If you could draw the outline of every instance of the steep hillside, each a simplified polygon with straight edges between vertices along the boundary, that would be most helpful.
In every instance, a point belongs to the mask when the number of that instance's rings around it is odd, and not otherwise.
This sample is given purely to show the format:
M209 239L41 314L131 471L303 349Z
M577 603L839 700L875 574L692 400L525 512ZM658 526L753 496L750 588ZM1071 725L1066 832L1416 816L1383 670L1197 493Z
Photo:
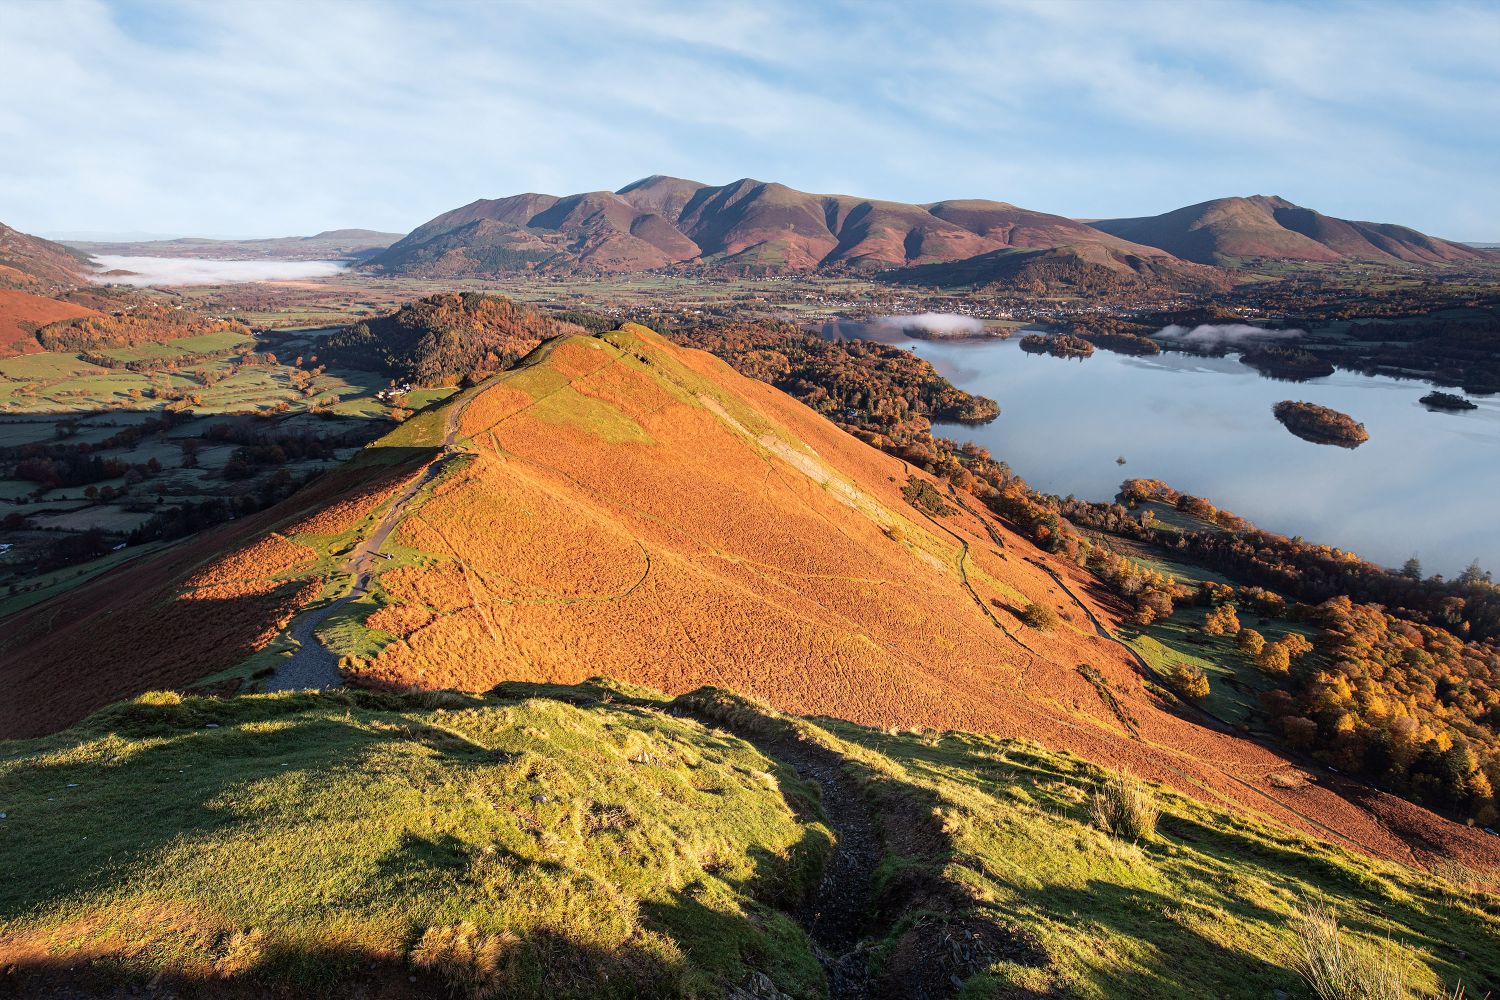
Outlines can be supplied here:
M901 733L786 717L723 691L703 689L675 698L601 679L573 688L509 683L489 696L344 692L215 700L153 693L48 739L0 744L0 849L11 866L0 886L0 963L8 993L77 999L127 996L383 998L729 998L733 1000L990 997L1197 997L1238 1000L1310 995L1295 967L1325 928L1351 957L1373 956L1423 997L1462 986L1477 997L1500 985L1500 920L1464 870L1437 878L1265 825L1237 812L1112 778L1080 760L1026 743L958 733ZM1149 829L1122 832L1097 805L1122 786L1161 811ZM1339 926L1305 919L1314 903Z
M78 283L84 280L88 269L87 257L60 244L29 235L0 224L0 288L20 288L51 287Z
M833 716L877 727L924 725L1023 737L1131 768L1177 787L1388 858L1412 859L1414 847L1498 861L1494 839L1362 786L1304 772L1287 759L1235 735L1187 719L1140 675L1134 656L1110 635L1117 611L1090 576L1048 556L945 485L861 443L771 387L741 377L709 355L671 345L639 326L597 337L569 336L547 341L516 368L405 424L346 469L275 509L73 591L2 624L0 680L14 696L0 703L0 735L28 735L56 729L113 700L150 688L270 674L321 655L357 685L487 688L506 680L572 684L601 672L675 693L709 682L750 692L792 712ZM316 602L296 657L281 629ZM1032 603L1055 610L1056 628L1030 628L1021 616ZM310 640L316 627L331 655Z
M1190 263L1168 255L1142 256L1099 245L1069 246L1043 250L1002 249L957 262L924 264L883 272L880 278L897 283L932 285L943 287L980 287L1001 285L1037 291L1067 289L1097 294L1147 287L1166 287L1200 291L1221 290L1230 285L1224 273L1217 268Z
M16 290L0 289L0 357L43 351L36 337L37 331L51 323L67 320L101 315L96 311L80 305Z
M1437 264L1481 262L1493 259L1475 248L1438 239L1398 225L1340 220L1296 205L1278 196L1259 196L1218 199L1151 217L1092 221L1089 225L1102 232L1165 250L1181 258L1206 264L1230 265L1247 257L1317 262L1369 262L1385 264Z
M780 184L744 179L720 187L656 175L614 191L560 197L532 194L475 202L433 219L371 261L373 267L390 273L449 276L494 274L531 268L556 273L612 272L699 265L761 274L843 267L866 271L916 264L961 260L1004 248L1046 248L1076 244L1088 251L1169 260L1171 256L1154 248L1135 245L1066 218L1033 212L1000 202L952 201L925 206L801 192Z

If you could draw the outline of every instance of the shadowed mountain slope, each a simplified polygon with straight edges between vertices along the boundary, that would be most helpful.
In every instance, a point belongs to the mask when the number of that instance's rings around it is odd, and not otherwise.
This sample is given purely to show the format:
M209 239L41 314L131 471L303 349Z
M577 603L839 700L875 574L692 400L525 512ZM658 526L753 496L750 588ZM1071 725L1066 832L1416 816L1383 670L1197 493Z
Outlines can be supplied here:
M714 683L752 693L786 710L881 726L925 726L1019 736L1080 753L1385 857L1411 859L1414 845L1496 860L1492 839L1361 785L1270 781L1291 762L1253 742L1185 720L1144 683L1130 654L1091 625L1115 626L1117 610L1087 574L1048 556L946 485L862 443L779 391L736 374L716 359L634 326L600 336L550 339L513 369L408 422L345 468L271 510L62 595L2 624L0 680L13 695L0 706L0 735L30 735L68 725L96 707L149 688L190 684L264 649L300 610L348 591L347 560L380 521L389 536L364 566L369 585L320 632L354 684L486 690L503 681L574 683L601 673L675 693ZM1051 632L1027 628L1018 615L1032 602L1056 609L1063 623Z
M1481 250L1432 237L1403 226L1337 219L1296 205L1278 196L1260 196L1217 199L1150 217L1092 221L1089 225L1102 232L1165 250L1181 258L1206 264L1231 264L1242 258L1266 258L1318 262L1366 262L1386 264L1447 264L1493 260Z

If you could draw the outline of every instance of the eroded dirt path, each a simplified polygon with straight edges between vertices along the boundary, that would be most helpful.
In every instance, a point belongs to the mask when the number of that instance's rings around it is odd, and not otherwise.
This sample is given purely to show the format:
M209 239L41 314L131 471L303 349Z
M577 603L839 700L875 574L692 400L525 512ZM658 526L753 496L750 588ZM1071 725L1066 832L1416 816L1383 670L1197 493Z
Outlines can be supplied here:
M293 620L286 634L298 644L295 654L277 666L272 676L260 684L260 690L268 692L315 689L320 690L341 686L343 682L337 656L316 637L316 628L340 607L365 595L380 559L382 546L406 514L410 501L442 473L450 461L463 453L456 449L462 415L469 403L491 383L491 378L448 410L440 452L392 501L373 530L356 545L341 567L354 578L349 592L331 603L302 613Z
M818 887L799 917L813 942L828 979L830 1000L864 1000L871 996L869 954L861 945L868 934L875 911L875 874L884 853L880 824L867 797L845 768L842 757L833 750L786 736L772 736L691 711L704 725L727 730L752 745L764 755L791 768L801 779L817 786L823 815L835 835L834 851L826 863Z

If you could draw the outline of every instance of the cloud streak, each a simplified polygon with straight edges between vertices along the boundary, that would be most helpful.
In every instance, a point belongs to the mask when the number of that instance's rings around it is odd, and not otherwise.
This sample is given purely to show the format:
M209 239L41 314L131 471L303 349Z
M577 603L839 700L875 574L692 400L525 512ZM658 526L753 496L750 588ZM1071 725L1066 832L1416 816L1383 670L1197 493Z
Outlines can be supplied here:
M1500 155L1500 9L1481 3L1311 5L1237 0L1209 5L989 0L944 7L776 0L756 4L579 0L485 4L259 0L256 4L0 0L0 62L19 91L0 107L0 144L21 153L0 159L0 220L27 230L112 229L262 236L351 226L403 230L471 199L534 189L559 193L614 187L658 171L720 183L748 174L808 189L912 201L979 195L1075 216L1140 215L1228 194L1276 193L1338 216L1400 222L1453 238L1500 239L1500 184L1492 165Z
M1190 328L1174 324L1163 328L1153 337L1176 345L1205 350L1214 350L1272 341L1294 339L1305 335L1305 331L1300 329L1271 329L1245 324L1203 324Z

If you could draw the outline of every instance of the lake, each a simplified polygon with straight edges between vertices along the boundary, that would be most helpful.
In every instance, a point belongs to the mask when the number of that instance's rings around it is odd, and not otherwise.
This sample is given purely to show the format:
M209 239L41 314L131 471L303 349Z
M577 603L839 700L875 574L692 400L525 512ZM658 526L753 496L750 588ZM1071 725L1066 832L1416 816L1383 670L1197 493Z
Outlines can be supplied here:
M1476 558L1485 569L1500 569L1500 397L1470 397L1480 409L1455 413L1430 411L1417 401L1433 388L1422 382L1347 373L1296 383L1267 379L1230 356L1220 358L1171 353L1142 358L1099 351L1081 362L1021 352L1018 339L917 340L881 327L847 322L825 326L825 335L861 336L913 350L962 389L996 399L1002 414L988 426L935 425L936 435L981 443L1040 491L1095 500L1111 500L1124 478L1155 478L1230 510L1269 530L1343 548L1390 566L1416 554L1427 572L1453 576ZM1304 400L1341 410L1367 426L1371 440L1354 450L1310 443L1293 436L1271 414L1273 404L1284 399Z

